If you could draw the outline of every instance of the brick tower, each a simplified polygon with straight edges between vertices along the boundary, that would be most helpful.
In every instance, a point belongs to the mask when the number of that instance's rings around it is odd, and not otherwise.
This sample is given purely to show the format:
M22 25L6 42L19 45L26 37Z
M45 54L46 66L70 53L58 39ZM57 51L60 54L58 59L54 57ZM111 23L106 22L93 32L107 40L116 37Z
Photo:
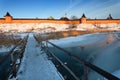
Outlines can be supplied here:
M84 13L81 18L81 23L84 24L86 23L86 17Z
M11 23L12 21L12 17L9 13L8 11L5 16L3 17L5 17L5 21L8 23Z

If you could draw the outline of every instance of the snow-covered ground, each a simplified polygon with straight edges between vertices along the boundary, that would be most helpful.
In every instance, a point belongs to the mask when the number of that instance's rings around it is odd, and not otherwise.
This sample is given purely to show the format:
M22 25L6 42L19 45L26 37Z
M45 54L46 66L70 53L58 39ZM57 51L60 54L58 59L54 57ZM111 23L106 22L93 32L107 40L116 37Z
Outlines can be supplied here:
M89 29L93 30L96 29L102 29L105 30L103 29L110 30L114 30L119 31L120 29L120 24L114 23L111 23L107 24L80 24L79 23L78 28Z
M10 50L11 48L12 50L13 46L8 47L2 46L0 49L0 53L5 52L11 51Z
M61 31L66 29L66 27L67 29L69 25L67 24L60 24L46 23L33 23L23 24L17 23L19 24L0 24L0 31L5 32L31 32L31 31L35 32L39 32L44 33L45 31L48 32Z
M41 52L41 49L37 42L34 38L32 34L30 34L28 40L24 54L24 57L23 57L21 65L19 70L17 74L17 77L13 79L9 79L12 80L63 80L63 79L60 74L57 70L54 65L51 61L47 59L47 57L46 52L45 54L42 50Z
M43 33L46 32L50 32L61 31L65 31L71 29L70 26L72 24L61 24L47 23L31 23L25 24L21 23L23 24L18 23L15 23L11 24L0 24L0 31L3 32L32 32L30 31ZM111 23L109 24L79 24L75 26L77 27L72 29L75 30L80 30L82 31L89 30L101 29L105 30L103 29L107 30L111 30L120 31L120 24L115 23Z

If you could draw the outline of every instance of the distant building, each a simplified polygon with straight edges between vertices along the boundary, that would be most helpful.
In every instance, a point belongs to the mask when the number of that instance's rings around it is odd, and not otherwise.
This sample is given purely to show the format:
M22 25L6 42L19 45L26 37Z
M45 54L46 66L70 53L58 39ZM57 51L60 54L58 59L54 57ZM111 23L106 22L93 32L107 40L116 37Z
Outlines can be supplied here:
M48 19L53 20L54 19L51 15Z
M4 21L8 23L12 21L12 17L8 11L5 16L4 16L6 21Z
M61 20L70 20L67 18L67 14L64 15L64 16L59 19Z
M81 18L81 23L86 23L86 17L84 13L83 14Z
M109 16L108 15L107 19L113 19L110 13Z

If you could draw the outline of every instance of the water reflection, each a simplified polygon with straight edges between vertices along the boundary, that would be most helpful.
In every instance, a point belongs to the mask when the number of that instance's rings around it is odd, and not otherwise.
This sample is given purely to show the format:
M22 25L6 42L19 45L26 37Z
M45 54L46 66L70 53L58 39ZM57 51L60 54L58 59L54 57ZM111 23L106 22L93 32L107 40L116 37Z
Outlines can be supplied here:
M4 46L3 45L7 47L12 46L10 45L14 45L21 39L19 35L7 34L0 34L0 47Z
M1 55L3 51L4 54L4 52L8 52L12 47L18 43L21 39L20 35L12 34L2 34L1 32L0 37L0 51Z

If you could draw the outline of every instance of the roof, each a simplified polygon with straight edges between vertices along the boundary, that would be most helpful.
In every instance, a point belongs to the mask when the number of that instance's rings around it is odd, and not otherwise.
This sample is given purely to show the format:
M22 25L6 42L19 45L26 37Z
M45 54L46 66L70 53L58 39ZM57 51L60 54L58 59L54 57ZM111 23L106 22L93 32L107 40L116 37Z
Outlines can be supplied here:
M85 14L83 12L82 18L86 18Z
M7 12L5 16L11 16L9 12Z
M61 17L60 20L70 20L66 17Z
M107 19L113 19L110 13L109 16L108 15Z

